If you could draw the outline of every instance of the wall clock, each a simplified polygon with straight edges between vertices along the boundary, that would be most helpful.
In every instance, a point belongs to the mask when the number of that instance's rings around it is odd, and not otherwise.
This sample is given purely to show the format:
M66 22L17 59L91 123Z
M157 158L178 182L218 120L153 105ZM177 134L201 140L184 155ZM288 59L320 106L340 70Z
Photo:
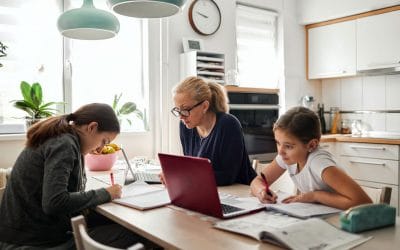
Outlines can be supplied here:
M212 0L194 0L190 6L189 11L189 20L192 27L198 34L205 35L211 35L215 33L220 27L221 23L221 13L219 8L217 4Z

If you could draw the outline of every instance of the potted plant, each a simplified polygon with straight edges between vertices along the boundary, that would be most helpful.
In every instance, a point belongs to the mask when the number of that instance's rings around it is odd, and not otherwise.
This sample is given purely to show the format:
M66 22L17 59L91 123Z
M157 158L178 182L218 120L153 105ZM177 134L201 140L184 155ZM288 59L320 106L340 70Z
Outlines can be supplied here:
M5 45L0 41L0 57L4 57L8 55L7 54L6 51L8 47ZM3 67L3 64L0 63L0 67Z
M134 113L139 119L143 120L143 113L139 110L137 108L136 104L133 102L127 102L121 105L119 104L122 94L123 93L119 94L120 95L115 94L112 106L121 124L124 118L131 126L132 122L127 115Z
M20 109L24 111L28 114L25 118L27 127L44 118L50 117L56 113L57 109L50 107L57 104L65 104L62 102L50 102L44 103L43 100L42 88L40 84L36 82L31 85L25 81L22 81L20 85L21 94L22 94L24 100L13 100L13 106L18 109Z

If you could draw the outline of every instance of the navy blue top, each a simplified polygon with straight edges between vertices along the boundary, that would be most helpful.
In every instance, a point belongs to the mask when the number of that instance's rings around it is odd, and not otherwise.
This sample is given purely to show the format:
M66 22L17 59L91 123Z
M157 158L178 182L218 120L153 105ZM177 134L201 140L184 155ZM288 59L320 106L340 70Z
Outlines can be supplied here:
M239 183L249 185L252 180L257 175L251 166L245 145L241 126L237 118L232 115L224 113L217 113L216 123L210 134L206 138L201 138L198 133L196 128L188 129L181 121L180 126L180 137L184 155L202 157L211 160L218 186L226 185L230 185L234 183Z

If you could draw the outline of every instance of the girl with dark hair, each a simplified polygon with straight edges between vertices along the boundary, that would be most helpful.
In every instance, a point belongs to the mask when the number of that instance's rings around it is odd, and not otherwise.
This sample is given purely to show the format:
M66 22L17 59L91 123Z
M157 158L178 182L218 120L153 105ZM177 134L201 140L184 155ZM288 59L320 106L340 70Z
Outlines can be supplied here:
M298 202L315 203L319 203L341 209L347 209L350 207L365 203L372 203L371 199L353 179L345 173L343 169L337 165L332 155L319 147L319 143L321 136L321 130L319 118L313 111L303 107L296 107L289 110L278 119L273 128L278 151L278 156L266 167L262 171L266 180L259 176L254 179L251 184L251 188L252 194L258 197L261 202L268 203L276 203L277 196L271 191L267 194L265 185L265 181L270 184L274 183L285 171L287 171L298 190L299 194L291 196L283 200L284 203Z
M34 125L28 130L26 146L17 159L15 163L1 203L0 214L0 249L75 249L70 220L72 217L82 213L87 214L88 209L110 201L121 196L121 186L117 184L95 190L85 191L86 178L84 166L83 156L92 151L100 151L104 145L114 140L120 131L119 122L113 110L109 105L96 103L83 106L73 113L47 119ZM128 247L136 242L137 238L122 227L116 224L108 224L95 228L89 229L89 234L99 242L117 247Z
M175 106L171 111L174 115L180 119L180 138L184 155L194 156L206 158L211 160L216 180L218 186L229 185L235 183L239 183L249 185L251 180L257 175L251 165L245 145L241 126L237 118L228 113L228 101L225 90L219 84L212 82L207 82L198 77L189 77L175 87L174 92L174 98Z

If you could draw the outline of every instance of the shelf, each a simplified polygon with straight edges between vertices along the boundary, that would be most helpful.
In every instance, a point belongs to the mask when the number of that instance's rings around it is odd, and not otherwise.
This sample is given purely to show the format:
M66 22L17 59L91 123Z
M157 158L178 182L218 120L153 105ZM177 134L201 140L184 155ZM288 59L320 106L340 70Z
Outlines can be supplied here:
M222 58L211 57L201 56L197 56L197 60L202 61L218 62L224 62L224 59Z

